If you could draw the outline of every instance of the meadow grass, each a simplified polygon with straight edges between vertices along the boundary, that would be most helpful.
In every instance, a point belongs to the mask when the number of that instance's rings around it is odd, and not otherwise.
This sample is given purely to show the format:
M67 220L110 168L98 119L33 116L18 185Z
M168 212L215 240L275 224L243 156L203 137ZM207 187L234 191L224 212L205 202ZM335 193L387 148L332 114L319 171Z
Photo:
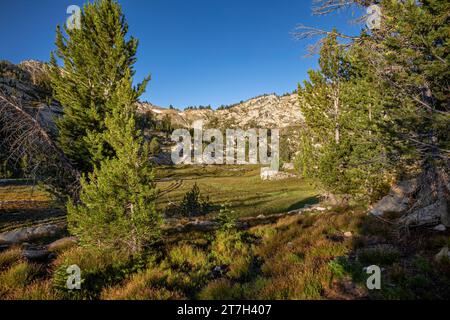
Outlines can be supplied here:
M311 181L297 178L275 181L262 181L260 177L260 166L182 166L175 169L171 167L165 167L158 169L158 188L163 191L167 189L176 181L180 181L181 185L170 193L164 194L158 199L158 207L162 209L170 203L179 203L187 191L188 192L196 182L203 197L209 197L213 205L218 207L225 203L229 203L231 208L238 217L265 215L276 213L281 213L301 208L307 204L317 204L317 191Z
M24 261L20 247L0 252L0 299L138 299L147 300L170 299L398 299L450 298L450 264L445 261L438 263L432 258L440 249L450 243L449 233L413 234L409 237L407 251L393 235L392 226L367 215L364 207L333 208L324 212L310 212L284 218L273 224L256 226L245 231L232 229L184 234L174 241L166 239L151 251L137 258L70 244L54 250L55 260L46 264L39 265ZM315 191L310 181L295 178L279 181L260 181L259 167L218 166L163 168L157 172L158 187L163 190L175 184L177 188L160 199L158 206L162 207L171 201L179 201L196 181L204 197L208 195L214 204L230 203L229 213L234 211L236 216L251 216L289 211L315 201ZM370 291L364 286L368 275L362 270L372 263L383 267L382 290ZM82 291L69 293L65 288L67 265L78 264L82 270ZM352 237L343 236L350 230Z

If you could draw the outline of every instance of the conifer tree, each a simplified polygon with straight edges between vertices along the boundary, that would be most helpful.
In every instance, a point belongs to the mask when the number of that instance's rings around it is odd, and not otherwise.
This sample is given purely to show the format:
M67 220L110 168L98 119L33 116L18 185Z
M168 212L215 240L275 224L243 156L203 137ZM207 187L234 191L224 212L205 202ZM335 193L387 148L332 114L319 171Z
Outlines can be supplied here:
M307 126L306 131L301 141L300 163L303 174L317 178L326 190L335 194L346 194L372 198L377 196L387 183L386 164L383 147L379 135L379 121L381 121L381 102L380 89L374 85L373 78L363 63L367 63L366 58L357 45L346 51L337 41L335 32L323 41L319 63L320 67L319 71L310 71L310 81L305 81L303 88L299 86L299 92L301 107Z
M111 100L107 102L107 107L112 111L105 120L106 131L101 136L111 147L116 155L101 161L99 167L95 167L93 172L81 180L82 187L79 204L68 203L68 213L69 229L74 235L78 236L83 244L101 249L120 250L133 254L137 254L142 250L153 243L158 237L161 218L155 208L155 200L157 196L157 190L154 181L152 168L148 160L149 154L148 145L144 140L139 130L136 129L134 103L134 92L131 86L131 72L127 70Z
M411 202L411 208L400 221L407 225L425 225L439 222L450 226L450 216L448 206L450 195L450 180L449 176L450 166L450 86L450 44L450 2L438 0L414 1L385 1L380 3L383 14L380 29L374 31L371 37L364 44L366 49L371 51L371 69L378 78L394 90L395 94L383 105L387 120L383 130L383 138L390 147L390 155L397 158L397 166L410 168L408 175L399 176L400 180L413 176L417 177L418 188Z
M134 37L127 38L128 26L119 4L113 0L96 0L95 2L86 4L83 9L81 16L81 29L75 29L64 28L65 34L58 25L56 41L57 51L51 55L51 82L55 97L63 106L64 116L57 121L60 146L77 168L83 172L88 172L106 156L113 156L114 150L102 138L102 132L106 129L105 120L106 116L112 112L109 101L117 89L117 85L124 76L127 70L134 74L132 67L136 60L136 53L138 42ZM129 94L132 102L136 101L143 92L149 79L148 77ZM57 58L64 63L62 67L58 66Z

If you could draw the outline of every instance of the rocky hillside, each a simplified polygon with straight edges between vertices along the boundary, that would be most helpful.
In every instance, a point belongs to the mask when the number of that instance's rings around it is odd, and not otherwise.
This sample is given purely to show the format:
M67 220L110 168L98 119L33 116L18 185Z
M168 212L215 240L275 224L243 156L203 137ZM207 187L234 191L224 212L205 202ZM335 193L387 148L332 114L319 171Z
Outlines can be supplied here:
M47 65L41 62L31 60L22 62L16 65L4 60L0 62L0 93L15 101L43 125L51 131L55 132L54 117L62 114L62 108L59 103L52 98L49 78L47 72Z
M264 95L217 110L207 109L193 109L182 111L175 109L162 108L147 102L138 102L138 113L143 114L151 114L152 118L160 120L168 116L174 128L184 127L189 128L195 120L204 120L204 127L224 129L233 128L247 129L252 128L277 128L281 129L282 144L289 149L290 155L297 150L298 137L303 127L304 120L300 110L297 93L279 96L274 94ZM7 61L0 61L0 92L7 96L15 99L45 127L55 133L54 119L62 114L62 108L58 102L52 99L51 94L50 81L48 77L46 64L35 61L25 61L17 65L11 63Z
M278 96L274 94L260 96L221 110L199 109L181 111L174 109L167 109L156 106L150 103L141 103L138 110L143 113L151 112L157 119L161 119L167 115L171 118L172 124L177 127L190 127L195 120L203 119L207 127L222 128L280 128L299 127L303 122L303 117L300 110L296 93L283 96Z

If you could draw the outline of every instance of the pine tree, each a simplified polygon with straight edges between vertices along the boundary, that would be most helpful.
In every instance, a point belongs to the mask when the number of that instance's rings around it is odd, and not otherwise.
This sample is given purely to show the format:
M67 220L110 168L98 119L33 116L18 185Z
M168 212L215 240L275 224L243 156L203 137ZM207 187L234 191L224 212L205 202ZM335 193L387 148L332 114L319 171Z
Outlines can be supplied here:
M450 106L449 102L450 60L450 20L449 16L450 5L448 1L435 0L417 1L384 1L380 3L383 15L380 29L374 31L364 44L366 49L371 51L371 71L385 84L395 90L395 94L383 105L387 120L383 130L383 138L390 147L390 155L396 158L398 167L405 168L408 164L409 178L413 175L417 178L419 186L411 201L412 205L408 213L400 220L407 225L426 225L440 222L450 226L448 203L450 196L449 162L450 150Z
M310 81L305 81L303 88L299 86L299 94L302 110L307 126L301 141L300 163L303 174L317 178L326 190L335 194L345 194L353 196L375 198L384 188L388 179L387 169L384 149L380 140L379 131L379 122L382 121L380 87L375 85L373 78L366 70L367 58L358 46L354 46L350 50L346 50L336 41L336 34L332 33L323 43L320 54L319 64L321 68L317 71L310 71Z
M139 130L136 130L134 106L134 92L131 86L131 72L127 70L111 100L107 102L107 106L112 112L105 120L106 129L102 137L111 147L114 152L115 156L102 160L99 167L95 167L93 172L89 174L88 178L84 177L81 182L82 188L80 199L81 203L75 204L68 202L68 213L69 229L74 235L78 236L83 244L101 249L123 250L132 254L136 254L153 243L159 236L161 217L155 208L155 202L157 195L157 190L154 182L153 171L148 160L149 150Z
M114 150L102 138L102 134L106 129L105 118L112 111L108 102L114 94L120 81L128 69L134 75L133 68L138 42L135 38L131 37L127 40L128 27L120 6L115 0L96 0L95 2L86 4L81 15L81 29L72 29L64 28L67 38L58 25L56 41L57 51L51 55L51 80L54 96L64 107L64 116L57 121L59 132L59 143L61 147L77 168L83 172L88 172L103 159L114 154ZM130 98L134 103L143 92L149 79L148 77L130 93ZM63 62L63 67L58 67L57 58Z
M319 140L318 143L327 143L333 139L339 145L341 133L340 134L342 108L340 87L342 82L346 80L346 73L343 48L337 43L336 34L332 33L324 42L321 49L319 63L321 69L317 71L313 70L308 71L310 81L304 81L304 88L299 87L299 92L303 114L309 123L314 124L310 128Z

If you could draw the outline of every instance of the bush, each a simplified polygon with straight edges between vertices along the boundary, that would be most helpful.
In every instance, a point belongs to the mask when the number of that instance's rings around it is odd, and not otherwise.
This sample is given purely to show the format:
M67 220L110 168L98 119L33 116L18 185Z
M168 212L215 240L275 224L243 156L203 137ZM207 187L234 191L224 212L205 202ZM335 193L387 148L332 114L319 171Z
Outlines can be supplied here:
M156 156L161 152L161 148L159 140L157 137L155 137L151 140L150 145L150 154L154 156Z
M203 300L231 300L240 299L242 294L241 290L239 285L233 285L230 280L224 279L219 279L210 283L205 287L202 290L198 295L198 299Z
M56 290L61 294L67 298L76 299L93 299L98 297L104 287L117 284L139 267L138 261L134 260L123 254L112 251L101 251L80 247L76 247L65 252L55 260L54 265L53 283ZM77 265L81 270L81 290L68 290L66 285L68 277L67 268L72 265Z
M101 299L106 300L179 300L184 299L184 295L182 293L175 291L171 291L166 288L158 286L160 281L165 277L164 274L154 269L149 269L147 271L133 275L130 279L118 286L106 288L101 295Z
M188 245L182 245L173 248L169 253L168 258L172 267L173 268L186 271L195 270L207 269L209 264L207 255L202 251Z
M192 217L201 216L206 214L210 212L213 208L211 203L209 197L203 198L201 196L200 190L197 184L195 183L191 190L186 193L183 199L180 204L171 205L166 208L165 212L167 216L175 216L179 215L185 217Z
M211 246L211 256L216 265L223 266L227 266L228 271L227 276L233 279L243 279L250 276L252 264L254 260L254 255L250 244L246 243L244 239L245 234L237 230L237 225L234 211L230 210L228 204L226 204L221 209L216 220L219 222L219 228L215 235L215 238Z
M167 272L166 284L169 288L173 288L175 290L184 292L187 296L191 296L205 284L210 278L212 268L210 264L208 255L204 252L194 247L186 245L182 245L173 248L169 251L167 259L159 266Z

